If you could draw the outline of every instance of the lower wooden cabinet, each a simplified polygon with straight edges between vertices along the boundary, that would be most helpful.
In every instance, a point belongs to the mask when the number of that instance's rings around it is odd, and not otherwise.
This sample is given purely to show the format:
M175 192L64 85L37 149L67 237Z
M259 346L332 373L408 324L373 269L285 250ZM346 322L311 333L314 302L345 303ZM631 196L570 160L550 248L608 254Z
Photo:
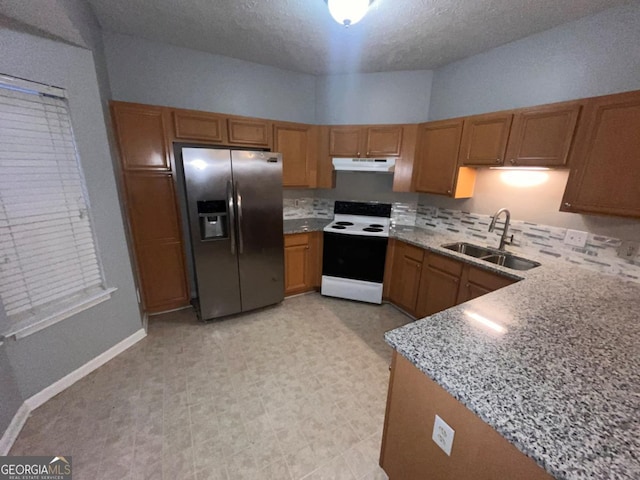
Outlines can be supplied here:
M322 232L305 233L285 235L284 239L285 259L285 296L297 294L313 290L320 286L321 276L321 260L322 250L321 246L322 236Z
M389 290L389 297L391 301L411 314L415 314L422 267L424 255L424 251L420 248L401 242L396 242L393 254L391 279L393 279Z
M417 318L428 316L511 284L517 281L513 279L470 265L449 257L426 251L421 248L396 240L392 240L388 250L385 276L384 295L389 301Z
M506 479L552 480L551 476L494 430L397 352L394 352L391 371L380 458L380 464L391 480L483 480ZM455 435L451 455L447 456L432 439L435 415L439 416L453 428Z
M516 282L516 280L475 267L469 265L464 271L462 275L457 300L457 304L463 303L483 295L507 286Z
M463 266L461 262L442 256L430 252L427 256L426 266L421 277L418 306L415 314L419 318L433 314L456 305Z

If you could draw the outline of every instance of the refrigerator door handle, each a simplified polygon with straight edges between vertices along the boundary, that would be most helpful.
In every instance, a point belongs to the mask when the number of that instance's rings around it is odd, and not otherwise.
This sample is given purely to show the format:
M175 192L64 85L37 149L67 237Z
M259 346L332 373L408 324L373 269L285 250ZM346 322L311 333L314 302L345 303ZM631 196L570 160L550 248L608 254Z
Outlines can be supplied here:
M238 181L236 181L234 190L235 190L237 210L238 214L238 250L239 254L243 254L244 247L242 225L243 221L242 208L242 197L240 193Z
M235 221L235 210L233 189L233 185L231 179L227 183L227 197L229 216L228 214L229 222L230 241L231 251L231 255L236 255L236 244Z

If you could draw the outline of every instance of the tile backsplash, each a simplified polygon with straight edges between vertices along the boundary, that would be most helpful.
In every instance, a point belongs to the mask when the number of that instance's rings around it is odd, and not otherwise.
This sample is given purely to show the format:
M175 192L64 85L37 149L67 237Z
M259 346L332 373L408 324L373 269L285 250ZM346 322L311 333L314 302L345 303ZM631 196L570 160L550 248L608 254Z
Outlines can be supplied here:
M605 273L617 275L633 281L640 281L640 259L628 260L617 257L617 248L622 244L620 239L588 233L586 247L579 248L564 244L567 228L550 226L512 219L508 235L514 235L514 240L509 250L525 255L529 253L559 259L591 269ZM417 210L416 227L461 234L471 242L497 247L504 225L503 219L499 220L493 233L487 232L492 216L454 210L419 204Z
M512 219L509 234L514 236L514 240L509 250L522 255L546 256L550 259L560 259L589 269L619 276L632 281L640 282L640 258L628 260L617 257L617 248L622 244L620 239L588 233L587 243L583 249L564 244L567 229ZM470 242L496 247L505 221L498 221L494 233L487 232L492 216L442 208L414 202L392 202L392 224L397 225L406 225L458 234ZM329 219L333 218L334 199L303 197L294 199L284 198L284 219L318 218Z

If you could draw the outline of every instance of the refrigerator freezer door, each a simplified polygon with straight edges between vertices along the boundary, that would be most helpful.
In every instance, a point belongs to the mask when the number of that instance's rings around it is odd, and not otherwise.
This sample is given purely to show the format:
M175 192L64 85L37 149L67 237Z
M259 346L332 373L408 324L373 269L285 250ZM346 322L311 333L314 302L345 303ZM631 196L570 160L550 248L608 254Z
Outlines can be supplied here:
M237 313L242 310L241 303L234 220L235 212L232 186L233 182L230 151L195 147L185 147L181 150L185 182L191 241L201 318L205 320Z
M246 311L280 302L284 297L284 251L282 201L282 155L268 152L232 151L233 174L235 185L238 231L237 242L242 300L242 310Z

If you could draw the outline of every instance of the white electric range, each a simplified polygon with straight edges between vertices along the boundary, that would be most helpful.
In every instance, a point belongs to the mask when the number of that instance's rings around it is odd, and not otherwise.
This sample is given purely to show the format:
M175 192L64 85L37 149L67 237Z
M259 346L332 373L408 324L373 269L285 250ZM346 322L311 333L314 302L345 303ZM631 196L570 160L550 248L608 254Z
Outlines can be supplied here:
M323 264L321 293L324 295L380 304L382 300L382 288L390 224L391 204L336 201L334 208L334 220L323 229Z

